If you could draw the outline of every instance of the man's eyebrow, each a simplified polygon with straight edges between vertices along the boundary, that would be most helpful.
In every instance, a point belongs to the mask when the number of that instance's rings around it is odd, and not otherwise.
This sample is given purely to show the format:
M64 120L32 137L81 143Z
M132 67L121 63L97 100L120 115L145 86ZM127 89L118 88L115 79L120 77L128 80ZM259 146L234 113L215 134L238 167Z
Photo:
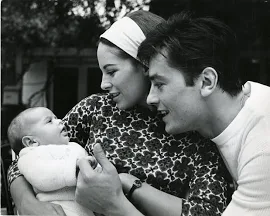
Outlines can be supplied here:
M164 77L161 76L157 74L153 74L155 75L150 75L148 76L151 81L158 79L160 80L164 80Z
M107 64L103 66L103 69L106 69L110 66L115 66L115 64Z

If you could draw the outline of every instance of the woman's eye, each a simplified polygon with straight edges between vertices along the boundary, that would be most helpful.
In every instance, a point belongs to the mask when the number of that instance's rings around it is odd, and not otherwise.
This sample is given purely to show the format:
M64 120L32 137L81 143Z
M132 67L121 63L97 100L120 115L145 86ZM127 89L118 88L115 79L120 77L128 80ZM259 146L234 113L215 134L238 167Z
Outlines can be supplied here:
M107 74L111 76L115 74L116 70L111 71L107 72Z

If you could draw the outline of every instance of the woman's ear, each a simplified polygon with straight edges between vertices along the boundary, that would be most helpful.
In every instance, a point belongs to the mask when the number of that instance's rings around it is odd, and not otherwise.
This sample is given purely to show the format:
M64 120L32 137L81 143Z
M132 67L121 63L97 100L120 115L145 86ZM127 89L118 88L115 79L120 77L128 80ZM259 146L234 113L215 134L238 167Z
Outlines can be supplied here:
M149 69L147 68L146 67L143 73L144 75L148 77L149 73Z
M149 74L149 67L148 67L145 65L143 65L143 74L146 76L150 75Z
M201 94L203 97L207 97L207 96L211 95L216 88L218 80L218 75L215 69L211 67L208 67L204 69L201 74L202 83L201 84Z
M137 66L138 70L138 71L143 72L144 75L147 76L148 76L148 74L149 68L145 65L139 62Z
M34 147L39 146L38 140L37 142L33 136L23 136L22 140L22 144L26 147Z

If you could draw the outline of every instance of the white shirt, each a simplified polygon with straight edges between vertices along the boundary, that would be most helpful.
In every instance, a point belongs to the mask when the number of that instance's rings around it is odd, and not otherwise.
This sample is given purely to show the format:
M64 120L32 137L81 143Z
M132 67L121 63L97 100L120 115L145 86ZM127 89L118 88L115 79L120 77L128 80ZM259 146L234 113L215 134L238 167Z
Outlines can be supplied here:
M248 82L251 86L251 92L250 96L246 101L244 106L239 113L227 128L219 135L211 140L216 143L233 178L237 182L238 186L232 197L232 200L223 214L223 216L270 216L270 87L252 82Z

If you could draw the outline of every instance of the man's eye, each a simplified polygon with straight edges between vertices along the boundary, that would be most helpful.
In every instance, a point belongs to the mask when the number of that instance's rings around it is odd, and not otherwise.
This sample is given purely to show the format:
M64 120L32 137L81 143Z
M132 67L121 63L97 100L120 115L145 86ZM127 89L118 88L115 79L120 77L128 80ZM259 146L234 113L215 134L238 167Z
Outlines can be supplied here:
M159 89L164 85L161 83L156 83L153 85Z

